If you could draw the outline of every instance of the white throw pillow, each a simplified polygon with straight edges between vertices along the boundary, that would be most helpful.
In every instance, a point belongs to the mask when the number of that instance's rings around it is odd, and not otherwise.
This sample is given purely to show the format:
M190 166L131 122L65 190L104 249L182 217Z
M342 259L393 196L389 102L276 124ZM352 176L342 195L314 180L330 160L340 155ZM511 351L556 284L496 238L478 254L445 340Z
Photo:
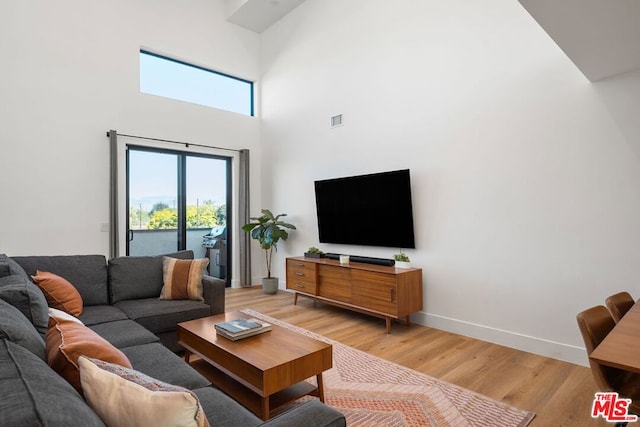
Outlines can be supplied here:
M168 384L131 369L114 364L81 356L78 360L83 393L87 402L108 427L113 426L147 427L176 426L208 427L209 424L197 397L194 393L184 388Z

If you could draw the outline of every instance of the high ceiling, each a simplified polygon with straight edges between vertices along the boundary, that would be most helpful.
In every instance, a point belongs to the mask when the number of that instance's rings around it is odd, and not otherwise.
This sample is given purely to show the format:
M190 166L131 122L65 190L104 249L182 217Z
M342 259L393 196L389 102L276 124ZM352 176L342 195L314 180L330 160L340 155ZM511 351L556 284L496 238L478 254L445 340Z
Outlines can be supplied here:
M227 20L233 23L258 33L262 32L303 2L305 0L225 0L227 11Z
M640 68L640 0L518 0L531 15L591 82L635 70ZM227 8L228 21L258 33L262 32L292 10L301 4L305 0L225 0Z
M595 81L634 70L640 69L640 1L636 0L518 0L590 81Z

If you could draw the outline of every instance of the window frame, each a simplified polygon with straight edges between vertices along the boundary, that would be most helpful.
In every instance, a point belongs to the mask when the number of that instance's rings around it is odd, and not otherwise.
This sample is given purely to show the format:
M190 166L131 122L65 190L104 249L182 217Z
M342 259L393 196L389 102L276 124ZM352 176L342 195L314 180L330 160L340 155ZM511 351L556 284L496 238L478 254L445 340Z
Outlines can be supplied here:
M125 197L124 204L126 214L124 218L125 230L124 234L125 250L125 255L130 257L130 238L131 228L129 212L130 204L130 151L176 155L177 167L176 171L177 187L176 197L178 216L176 251L187 250L187 231L188 227L186 223L187 191L187 178L186 169L188 157L195 157L224 161L226 170L226 224L227 229L226 246L226 275L224 280L227 287L231 287L233 266L233 253L234 239L231 231L234 225L233 205L234 201L233 188L233 157L220 154L208 153L160 147L149 145L130 143L124 143L124 193Z
M173 58L144 49L140 49L138 58L140 61L140 55L147 55L178 64L196 69L241 82L249 84L250 93L250 97L249 101L250 105L250 112L249 117L254 117L255 115L254 82L249 80L201 66ZM189 102L181 99L160 95L161 96L171 99L175 99L184 102ZM202 104L197 104L206 106L210 108L217 108ZM236 112L220 108L218 108L225 111ZM139 80L141 76L141 70L139 70Z

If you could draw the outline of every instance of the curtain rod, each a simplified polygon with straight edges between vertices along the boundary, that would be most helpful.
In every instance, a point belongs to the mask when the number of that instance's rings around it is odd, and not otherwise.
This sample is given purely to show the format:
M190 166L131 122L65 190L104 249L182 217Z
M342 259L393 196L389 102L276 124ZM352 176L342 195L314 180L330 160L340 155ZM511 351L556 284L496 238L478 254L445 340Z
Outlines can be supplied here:
M210 146L180 141L176 141L164 139L132 135L116 133L116 136L119 136L132 138L148 140L153 141L163 142L176 144L183 145L188 148L188 147L192 146L196 147L209 148L236 152L240 152L240 150L221 147ZM106 134L108 138L110 135L110 131L108 130Z

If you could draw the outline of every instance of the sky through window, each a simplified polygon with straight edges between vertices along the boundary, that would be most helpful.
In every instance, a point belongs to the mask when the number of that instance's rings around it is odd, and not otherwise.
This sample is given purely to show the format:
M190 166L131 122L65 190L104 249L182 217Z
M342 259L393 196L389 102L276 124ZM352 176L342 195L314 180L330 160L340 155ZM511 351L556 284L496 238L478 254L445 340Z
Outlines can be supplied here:
M248 81L193 65L144 51L140 51L140 92L165 97L238 113L253 116L253 83Z

